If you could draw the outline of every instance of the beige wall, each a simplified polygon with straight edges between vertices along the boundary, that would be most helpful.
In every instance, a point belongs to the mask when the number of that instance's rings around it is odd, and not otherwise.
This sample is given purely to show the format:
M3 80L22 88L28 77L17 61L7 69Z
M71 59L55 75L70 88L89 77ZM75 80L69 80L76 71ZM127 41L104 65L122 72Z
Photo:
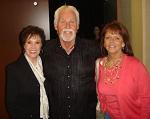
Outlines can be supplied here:
M117 0L117 16L118 18L117 19L123 23L124 23L128 30L131 35L131 5L130 0Z
M143 41L142 34L143 36L142 32L143 34L142 24L143 26L142 21L142 0L131 0L131 24L132 30L131 32L132 44L135 55L137 57L142 61L143 61Z
M150 0L142 0L142 6L143 10L142 14L143 18L143 60L144 64L148 67L150 73Z
M133 49L135 56L139 59L145 64L149 71L150 71L150 55L147 54L150 54L150 53L147 52L150 51L150 40L147 39L150 38L150 13L150 0L117 0L118 6L118 20L125 24L129 31L132 44Z

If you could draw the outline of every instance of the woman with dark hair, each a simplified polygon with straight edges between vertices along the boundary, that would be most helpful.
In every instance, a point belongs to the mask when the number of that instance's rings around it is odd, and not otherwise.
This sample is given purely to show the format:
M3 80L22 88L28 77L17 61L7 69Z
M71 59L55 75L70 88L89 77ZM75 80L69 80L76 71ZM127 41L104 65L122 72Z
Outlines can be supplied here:
M42 61L39 55L42 48L45 43L45 35L44 30L36 26L32 26L30 25L22 29L19 35L19 41L22 53L18 59L12 63L8 65L7 64L6 71L6 103L7 109L10 115L10 118L15 119L31 119L29 118L38 119L48 119L48 114L49 110L48 99L46 93L44 84L45 80L45 78L43 74L43 70Z
M114 22L109 23L104 27L102 31L101 44L102 58L98 59L96 62L99 72L98 82L97 86L98 96L100 102L101 110L109 115L111 119L150 119L150 77L147 70L143 64L136 58L133 55L133 53L129 38L129 35L127 30L124 25L116 21L112 21Z

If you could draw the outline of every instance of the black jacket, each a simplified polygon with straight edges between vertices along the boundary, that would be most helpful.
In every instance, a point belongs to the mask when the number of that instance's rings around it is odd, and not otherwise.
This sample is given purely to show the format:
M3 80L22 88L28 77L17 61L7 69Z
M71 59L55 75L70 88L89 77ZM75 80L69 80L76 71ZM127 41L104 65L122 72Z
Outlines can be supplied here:
M6 67L6 103L7 109L10 115L10 118L13 119L39 119L40 117L40 88L39 83L36 78L23 54L18 58L18 60L10 64Z
M99 44L91 40L79 39L80 38L76 39L75 47L69 56L66 53L62 48L58 39L48 41L48 42L45 47L43 58L44 62L44 72L48 82L49 87L50 88L46 91L50 93L49 98L53 99L52 100L51 107L51 112L50 116L54 119L70 119L68 118L75 119L95 119L96 117L96 104L97 100L96 95L96 88L94 79L95 73L95 61L100 54Z

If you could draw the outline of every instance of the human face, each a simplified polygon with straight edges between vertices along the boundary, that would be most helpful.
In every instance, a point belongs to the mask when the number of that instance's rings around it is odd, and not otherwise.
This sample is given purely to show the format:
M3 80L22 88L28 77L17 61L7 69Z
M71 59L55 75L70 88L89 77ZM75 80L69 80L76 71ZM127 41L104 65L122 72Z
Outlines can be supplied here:
M25 52L28 57L31 61L36 59L38 56L40 52L42 45L41 39L40 36L36 35L29 37L28 38L26 41L24 46Z
M55 29L56 29L59 36L60 40L66 41L67 42L75 40L77 29L78 31L79 24L78 26L77 21L75 13L70 9L64 9L59 15L58 22L56 26L55 24Z
M121 35L117 32L110 31L108 30L105 35L104 42L104 46L106 49L109 55L110 54L118 54L122 53L122 49L125 45L123 41L123 39Z
M94 28L94 32L97 36L98 34L99 36L100 30L98 26L95 26Z

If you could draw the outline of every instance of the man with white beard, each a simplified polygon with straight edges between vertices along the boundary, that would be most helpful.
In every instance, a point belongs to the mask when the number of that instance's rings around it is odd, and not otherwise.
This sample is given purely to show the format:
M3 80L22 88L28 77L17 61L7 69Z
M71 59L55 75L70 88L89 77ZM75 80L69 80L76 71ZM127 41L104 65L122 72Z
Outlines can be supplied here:
M54 20L54 26L56 31L58 35L58 39L53 40L49 40L45 47L44 52L43 58L44 66L44 70L45 76L47 80L46 86L50 104L50 118L55 119L96 119L96 105L97 101L96 92L96 85L94 80L95 72L95 61L100 55L99 44L96 44L95 40L91 40L81 39L78 37L76 35L79 28L79 14L76 8L72 6L67 5L63 5L55 11Z

